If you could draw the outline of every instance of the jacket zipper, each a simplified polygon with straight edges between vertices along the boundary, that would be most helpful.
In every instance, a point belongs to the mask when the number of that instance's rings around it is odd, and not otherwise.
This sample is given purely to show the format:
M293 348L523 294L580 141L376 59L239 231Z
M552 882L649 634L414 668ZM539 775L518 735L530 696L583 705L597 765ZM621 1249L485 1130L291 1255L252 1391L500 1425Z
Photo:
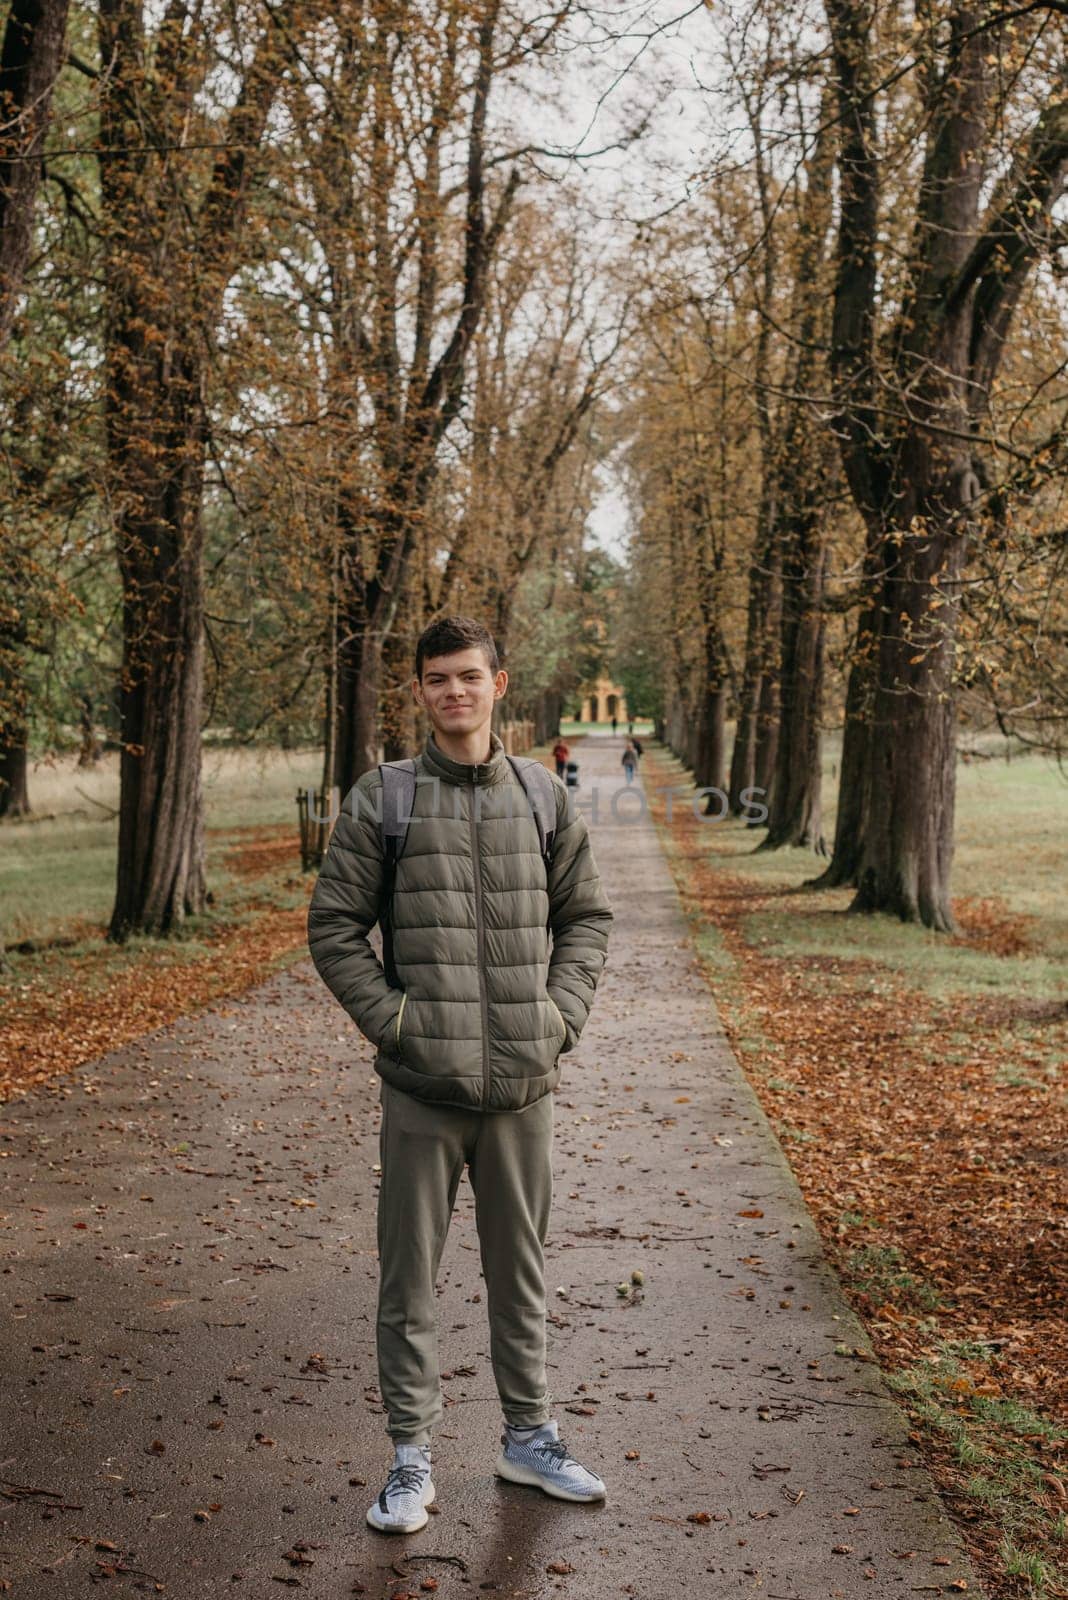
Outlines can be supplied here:
M401 1003L397 1015L395 1023L395 1047L399 1055L400 1045L400 1029L401 1019L406 1002L407 996L407 990L402 995Z
M472 771L472 787L470 795L469 810L475 893L476 925L476 938L483 1053L483 1087L482 1104L488 1106L490 1085L488 1012L485 977L485 948L481 872L476 817L476 794L474 773Z

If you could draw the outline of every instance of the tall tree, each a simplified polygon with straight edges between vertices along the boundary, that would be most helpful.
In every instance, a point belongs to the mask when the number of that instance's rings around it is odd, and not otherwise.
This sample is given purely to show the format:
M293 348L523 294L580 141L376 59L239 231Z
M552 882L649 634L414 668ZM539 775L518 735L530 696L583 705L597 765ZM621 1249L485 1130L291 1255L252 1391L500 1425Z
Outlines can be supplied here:
M992 392L1026 281L1054 238L1052 213L1068 178L1068 104L1063 97L1063 65L1048 104L1017 143L1010 166L986 205L994 133L1007 115L1004 99L1020 72L999 76L999 52L1022 59L1020 23L987 3L927 7L917 58L926 124L923 163L912 201L913 228L905 292L883 349L876 344L880 265L880 164L876 126L880 95L874 45L875 9L865 0L828 0L842 134L839 161L841 192L832 347L839 438L849 487L867 525L871 603L860 623L862 656L854 668L846 749L851 773L860 770L859 836L836 838L836 847L856 864L856 910L887 910L943 931L954 927L950 895L956 763L955 652L962 578L970 541L981 524L981 490L997 476L989 455Z
M133 932L164 933L205 906L201 737L204 641L202 509L212 351L226 291L241 258L248 194L259 146L302 20L296 0L282 0L273 10L233 17L233 60L246 62L231 108L221 112L204 103L204 84L219 67L212 35L224 29L223 17L190 14L180 0L169 4L153 33L142 0L100 0L101 198L106 254L105 284L107 492L123 589L122 738L117 887L109 935L120 942ZM198 150L214 150L206 164Z
M780 407L774 465L777 544L781 561L781 649L779 730L769 804L768 831L761 847L806 846L826 855L822 831L821 731L825 632L824 592L828 547L828 481L832 482L830 440L808 397L819 389L819 379L825 371L827 282L825 259L831 215L831 184L833 160L831 96L825 96L810 159L805 163L796 226L792 329L794 349L788 396Z
M10 338L32 249L35 208L42 175L42 151L50 117L54 85L63 60L69 0L11 0L0 47L0 353ZM0 601L0 816L25 814L29 809L27 769L27 696L20 655L29 638L26 616L16 596L30 584L25 563L16 574L16 552L13 546L5 553L6 583Z

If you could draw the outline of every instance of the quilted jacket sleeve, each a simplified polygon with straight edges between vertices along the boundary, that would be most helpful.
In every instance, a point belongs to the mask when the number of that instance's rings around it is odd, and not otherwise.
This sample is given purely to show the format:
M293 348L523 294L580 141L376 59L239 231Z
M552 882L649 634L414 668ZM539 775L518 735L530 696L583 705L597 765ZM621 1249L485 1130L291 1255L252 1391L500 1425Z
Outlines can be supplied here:
M607 957L608 934L613 917L595 862L584 816L570 805L567 789L556 779L558 823L548 881L553 946L547 977L547 990L563 1016L568 1033L561 1053L574 1049L588 1019L596 988Z
M322 863L308 911L308 942L312 959L321 977L363 1034L378 1047L401 1007L402 991L391 987L367 936L378 919L385 878L379 822L381 779L376 769L362 776L343 804Z

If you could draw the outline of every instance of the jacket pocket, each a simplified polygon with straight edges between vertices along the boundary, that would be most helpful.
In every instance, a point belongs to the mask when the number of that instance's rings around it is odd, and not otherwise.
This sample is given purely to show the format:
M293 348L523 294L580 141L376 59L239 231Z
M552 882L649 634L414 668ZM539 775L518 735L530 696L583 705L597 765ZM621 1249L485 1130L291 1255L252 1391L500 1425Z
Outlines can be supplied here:
M401 1001L393 1027L393 1042L395 1051L399 1056L400 1052L401 1024L404 1010L407 999L407 990L402 995Z
M562 1033L561 1044L561 1049L567 1044L567 1025L562 1013L556 1003L551 996L547 996L549 1002L559 1021Z

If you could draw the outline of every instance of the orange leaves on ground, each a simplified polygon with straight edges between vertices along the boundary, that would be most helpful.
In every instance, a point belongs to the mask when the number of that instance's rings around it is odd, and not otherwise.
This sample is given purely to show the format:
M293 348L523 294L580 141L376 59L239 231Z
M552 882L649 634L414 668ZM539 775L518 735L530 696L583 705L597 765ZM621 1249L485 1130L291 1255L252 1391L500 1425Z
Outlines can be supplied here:
M282 908L254 899L241 907L252 920L228 927L223 916L203 937L209 952L188 962L164 940L123 963L116 960L116 950L105 945L102 927L99 946L72 960L63 948L41 955L30 976L7 988L0 1028L0 1101L44 1083L223 996L239 993L261 981L280 957L306 947L306 907ZM227 858L227 866L240 877L266 883L300 881L299 856L292 828L234 829L229 836L239 841ZM314 880L310 874L306 883L309 896Z
M676 806L668 825L660 792L678 776L650 750L646 758L654 819L671 832L673 861L684 906L700 925L714 926L733 961L710 980L726 1032L780 1138L822 1238L885 1369L907 1369L932 1350L923 1318L935 1314L941 1336L984 1343L990 1359L958 1360L965 1376L943 1394L944 1404L966 1406L977 1396L1012 1396L1048 1415L1068 1413L1068 1253L1064 1246L1068 1207L1068 1101L1038 1074L1051 1059L1068 1059L1068 1005L1007 993L939 998L911 987L874 948L870 960L770 947L761 937L760 912L799 921L845 912L853 892L791 893L745 875L745 858L728 852L686 806ZM959 933L949 942L1004 960L1036 948L1039 929L995 900L957 898ZM935 1458L924 1440L933 1472L948 1487L956 1486L959 1463ZM1023 1028L1041 1037L1041 1051L1019 1036Z

